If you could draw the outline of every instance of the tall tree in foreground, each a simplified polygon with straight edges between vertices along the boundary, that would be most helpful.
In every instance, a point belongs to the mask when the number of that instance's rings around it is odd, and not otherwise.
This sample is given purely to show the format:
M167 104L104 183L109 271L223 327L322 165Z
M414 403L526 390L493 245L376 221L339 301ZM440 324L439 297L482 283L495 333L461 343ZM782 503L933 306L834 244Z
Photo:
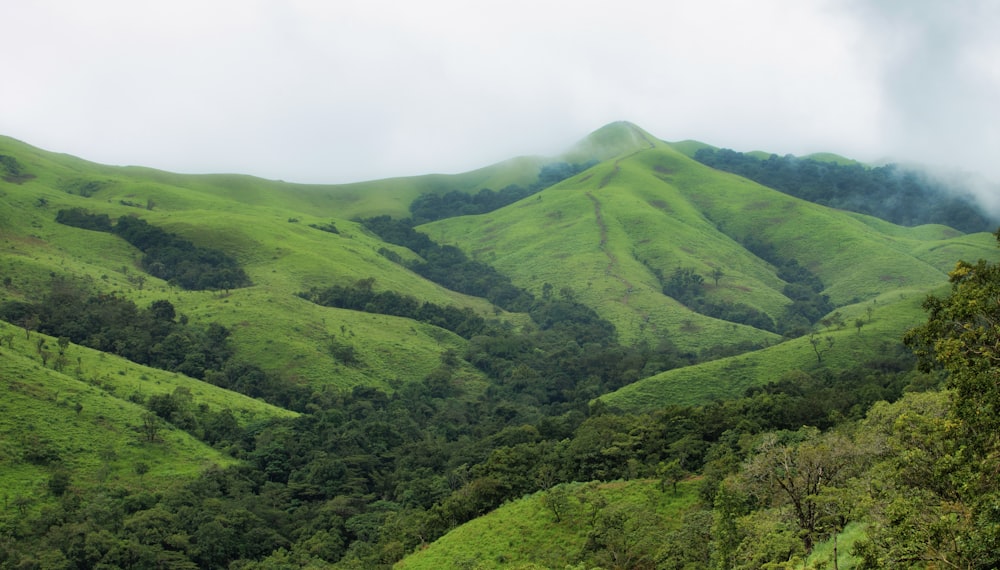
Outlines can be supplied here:
M900 465L888 482L903 491L881 504L889 524L875 528L859 549L867 567L902 563L931 562L942 567L981 568L1000 568L1000 423L1000 265L981 260L975 264L960 261L950 275L951 291L945 298L929 297L923 304L929 315L926 323L907 332L903 341L915 351L925 372L937 366L947 373L951 399L946 417L936 420L934 414L906 412L885 423L893 441L906 443L907 467ZM923 506L933 506L932 517ZM922 473L913 470L922 465Z

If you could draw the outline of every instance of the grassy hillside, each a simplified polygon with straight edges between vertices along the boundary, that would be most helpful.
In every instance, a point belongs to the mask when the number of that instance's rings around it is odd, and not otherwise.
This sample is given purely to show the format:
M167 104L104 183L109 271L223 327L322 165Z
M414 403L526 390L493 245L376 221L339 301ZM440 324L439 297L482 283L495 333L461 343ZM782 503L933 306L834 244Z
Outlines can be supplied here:
M922 290L942 284L956 257L980 257L992 247L988 233L967 237L945 227L903 228L815 205L705 167L660 142L649 142L647 147L603 163L523 201L490 214L442 220L421 227L435 239L458 246L498 267L523 287L538 292L544 283L570 284L579 298L617 326L624 343L644 340L652 344L665 337L687 349L698 350L721 344L778 342L775 334L698 315L662 293L654 269L667 276L678 268L691 268L706 278L718 268L724 275L718 282L706 279L705 296L714 301L748 304L776 318L791 301L782 292L784 285L773 265L746 249L751 240L768 245L782 258L793 259L817 275L827 287L824 291L837 306L869 301L896 290Z
M843 327L819 327L814 337L800 337L757 351L669 371L643 379L599 398L605 404L630 413L649 411L673 404L699 404L741 396L747 388L777 381L788 372L798 370L808 372L819 369L844 370L866 361L877 359L889 346L898 345L903 333L925 317L920 305L927 292L919 290L899 290L879 296L870 302L849 305L838 309L845 322ZM854 324L857 319L862 319L864 324L859 331Z
M4 395L0 405L0 486L3 490L5 515L19 508L14 499L28 499L28 508L37 508L54 498L46 485L55 473L67 473L71 488L84 491L101 486L160 489L178 484L209 467L230 465L236 461L165 422L159 421L155 438L145 429L147 409L138 403L154 394L189 393L192 406L202 406L215 411L228 409L242 425L275 417L290 417L294 413L182 376L140 366L119 358L71 344L66 350L70 364L61 372L54 370L51 363L43 364L37 344L41 340L45 349L54 349L56 340L33 332L28 339L23 331L0 321L0 385Z
M814 414L803 400L842 390L840 370L863 377L856 394L898 397L907 378L876 378L858 365L886 355L887 367L907 364L892 357L903 331L926 318L919 304L929 292L941 292L957 259L997 258L994 238L937 225L906 227L809 203L689 159L701 142L664 143L628 122L602 128L556 159L523 157L464 174L422 176L335 186L290 184L237 175L180 175L138 167L105 167L0 137L0 303L14 324L0 322L0 482L5 501L0 516L0 559L32 564L38 544L87 568L104 558L64 549L60 533L78 522L48 525L48 516L90 517L60 495L94 504L106 492L122 493L115 508L131 517L129 494L145 492L172 513L178 502L165 493L213 467L245 462L197 490L201 518L175 517L168 545L107 525L129 552L175 556L204 567L293 559L298 566L391 564L425 538L452 531L400 562L398 568L513 568L628 567L689 551L713 530L713 513L696 507L698 481L683 481L677 493L662 491L656 481L570 483L597 477L616 478L712 464L705 481L740 469L756 429L864 413L847 399L827 414ZM56 213L71 207L110 217L136 216L193 244L234 257L253 285L192 292L153 276L142 251L117 235L58 224ZM562 173L593 166L520 201L481 215L440 219L417 229L502 273L498 279L448 248L423 247L408 226L366 226L358 218L380 215L404 217L412 200L423 194L534 184L541 166L557 160ZM268 422L297 414L180 374L161 371L30 331L48 301L88 335L77 337L115 351L138 338L133 356L204 362L183 370L303 412L294 422ZM788 393L732 403L774 407L720 418L707 408L660 408L728 399L784 377ZM313 305L299 293L335 285L351 289L394 293L390 302L355 294L351 310ZM427 275L454 272L454 287L488 296L503 290L512 314L481 298L452 291L414 273L434 265ZM421 304L467 308L465 329L438 310L392 312ZM107 327L95 307L117 312L120 298L136 305ZM54 284L85 292L66 303L48 295ZM229 424L226 436L210 437L211 420ZM414 251L382 240L393 239L405 231ZM844 533L842 547L864 534L854 525ZM506 278L535 295L535 301L506 287ZM833 547L826 543L813 554L816 567ZM821 307L807 318L796 312L802 304ZM525 480L507 485L512 464ZM410 315L440 325L366 311ZM676 277L699 277L678 290ZM617 411L648 414L621 421ZM456 522L497 509L458 528ZM560 480L561 485L516 499ZM96 517L87 528L107 530Z
M395 564L396 570L410 570L452 568L544 568L561 569L583 562L587 568L604 563L609 554L607 544L595 545L588 537L594 535L614 517L620 516L629 532L636 532L641 526L648 538L631 537L636 542L623 549L636 558L641 551L652 558L662 543L652 537L678 529L685 513L694 506L696 499L696 482L681 482L676 495L668 488L666 492L660 490L656 481L638 480L625 482L566 484L522 498L457 528L438 540ZM559 504L560 515L557 521L552 504Z
M696 530L688 529L687 536L678 531L685 524L691 525L690 515L696 513L698 480L681 481L675 495L669 488L663 493L655 481L638 480L626 482L565 484L524 497L457 528L433 543L422 547L396 564L395 570L413 570L451 568L542 570L570 568L615 567L609 564L607 544L595 545L603 523L614 513L628 513L624 521L631 532L643 532L647 537L631 536L632 543L617 554L632 554L631 562L637 565L642 554L653 560L663 561L671 556L676 548L689 551L698 545L689 542L699 538ZM835 540L831 538L817 546L801 567L811 569L829 568L836 544L839 568L853 569L859 560L849 554L853 543L863 536L863 525L851 522ZM552 505L561 502L563 510L557 522Z
M398 380L418 379L437 366L442 350L461 347L461 340L449 333L406 320L314 306L294 296L312 287L351 283L374 277L376 290L395 290L427 302L471 308L482 314L493 314L491 303L446 290L387 260L377 252L383 247L412 258L409 251L382 242L346 218L361 211L338 212L358 198L326 187L298 187L242 176L185 176L138 168L112 168L38 150L8 139L0 139L0 153L16 157L26 171L37 175L19 184L0 182L0 272L11 281L0 292L0 300L31 299L47 287L51 275L70 275L88 280L96 290L122 292L141 306L164 297L195 322L219 322L233 329L233 340L242 356L271 371L280 372L304 382L344 388L363 383L387 388ZM53 221L58 210L75 207L112 216L137 215L200 246L218 248L239 258L255 286L227 294L180 291L138 269L139 251L112 235L60 225ZM514 181L531 170L532 159L523 159L457 177L434 177L409 180L412 197L431 187ZM359 358L354 366L345 366L326 350L332 337L353 346ZM374 183L362 192L372 212L382 212ZM388 183L385 194L408 201L400 180ZM309 226L332 223L340 233L329 233Z
M378 253L384 248L413 260L410 250L386 244L349 218L375 214L405 215L408 202L422 193L529 183L544 159L520 158L461 175L433 175L336 186L295 185L236 175L187 176L136 167L109 167L37 149L0 137L0 154L16 157L27 176L0 184L0 270L8 278L0 299L31 299L46 287L51 275L86 277L95 289L122 292L142 306L164 297L197 323L219 322L230 328L240 356L298 383L345 388L363 383L384 388L424 376L438 365L442 351L462 351L465 341L450 333L405 319L313 306L294 295L311 288L374 278L374 289L396 291L434 304L467 307L486 317L495 314L490 302L449 291L416 275ZM783 339L773 332L696 313L663 292L663 280L682 267L705 276L704 298L714 304L744 304L778 319L790 302L775 266L747 249L748 241L766 245L782 258L793 259L820 277L832 302L839 306L868 303L895 292L917 294L942 283L955 259L988 256L992 247L988 234L964 236L943 226L904 228L863 216L823 208L703 166L684 155L704 145L692 141L667 145L630 123L615 123L597 131L559 158L572 161L604 160L590 169L513 205L484 215L445 219L420 228L436 240L459 246L475 258L490 263L522 287L540 295L546 282L593 308L616 326L622 344L671 342L683 352L773 346ZM181 291L141 272L136 249L112 235L55 224L56 211L77 206L113 217L134 214L196 243L230 252L243 264L255 286L223 293ZM752 380L692 392L682 387L686 399L720 396ZM349 345L359 358L353 363L340 362L329 350L332 341ZM767 354L806 352L793 345ZM315 229L331 223L338 233ZM889 339L899 328L884 330Z

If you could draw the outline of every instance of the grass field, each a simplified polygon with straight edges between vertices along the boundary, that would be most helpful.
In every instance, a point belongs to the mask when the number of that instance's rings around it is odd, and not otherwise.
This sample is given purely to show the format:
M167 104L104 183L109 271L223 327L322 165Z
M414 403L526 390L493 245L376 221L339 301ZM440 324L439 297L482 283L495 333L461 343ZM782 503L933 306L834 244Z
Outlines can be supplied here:
M643 379L599 398L606 405L632 413L652 410L672 404L699 404L741 396L748 388L778 381L786 374L793 371L809 372L817 369L844 370L880 356L888 344L900 344L903 332L920 322L924 315L920 305L925 296L925 291L895 291L878 297L871 302L846 306L839 309L846 323L844 327L819 328L816 337L821 354L818 358L809 337L802 337L780 343L765 349L669 371ZM858 317L866 321L860 331L853 326ZM870 323L867 316L869 306L873 309ZM832 346L827 341L828 337L834 340Z
M540 295L546 282L591 307L616 326L622 344L669 342L689 353L739 344L768 348L653 376L601 397L608 405L629 411L732 397L793 370L838 369L871 357L923 318L919 300L944 284L957 259L996 258L995 239L988 234L964 235L944 226L903 227L805 202L697 163L688 156L705 145L690 140L667 145L627 122L605 126L559 158L522 157L463 174L436 174L335 186L291 184L232 174L191 176L137 167L103 166L0 137L0 154L15 157L31 177L0 184L0 301L40 299L54 276L69 276L100 292L117 292L143 307L165 298L195 324L218 322L230 329L238 356L286 379L320 390L346 390L362 384L387 390L425 377L447 349L462 355L467 341L442 329L401 318L314 306L296 295L308 289L374 278L375 290L390 290L436 304L462 306L521 326L527 315L498 312L489 302L445 289L386 259L378 250L386 248L409 260L417 255L368 233L355 218L376 215L408 216L408 203L425 192L499 190L510 184L531 185L545 162L598 160L596 166L514 204L487 214L442 220L419 228L441 243L453 244L511 277L514 283ZM0 322L0 337L13 333L12 346L0 346L0 466L0 485L6 498L34 497L33 509L50 500L44 484L57 469L69 469L76 487L165 485L230 460L182 432L164 428L162 442L143 442L138 431L144 410L133 401L182 388L211 409L231 408L242 423L291 413L179 375L149 369L77 346L69 347L70 366L61 373L44 366L23 330ZM817 327L818 337L834 339L819 363L808 338L786 341L775 333L702 315L663 294L657 271L667 276L680 267L705 275L704 297L714 302L744 303L777 318L789 303L775 267L743 246L753 238L818 274L846 323L843 329ZM186 292L141 272L139 251L115 236L56 224L57 211L75 206L111 216L136 215L198 244L223 250L243 263L254 286L227 292ZM563 531L544 519L539 496L503 508L536 509L521 514L544 535L558 536L565 554L579 551L580 529ZM479 564L498 564L502 555L525 564L562 564L510 552L509 538L488 552L468 554ZM339 362L329 347L334 339L355 349L357 363ZM464 363L458 381L484 388L484 376ZM33 445L49 451L56 460L25 460ZM874 311L859 333L852 323ZM333 223L339 234L310 227ZM150 468L140 476L133 467L140 462ZM718 283L708 276L721 269Z
M104 291L119 291L142 306L164 297L195 323L219 322L230 328L240 356L294 381L337 390L364 383L385 389L427 375L446 348L461 352L466 342L454 335L404 319L312 306L295 295L310 288L374 278L376 290L392 290L437 304L468 307L487 317L495 313L489 302L450 291L425 280L378 254L384 247L412 260L413 252L383 243L350 218L378 214L405 215L408 202L422 193L531 183L543 158L523 157L464 174L419 176L338 186L298 185L237 175L181 175L137 167L108 167L37 149L0 137L0 153L15 156L34 177L20 184L0 183L0 271L9 281L0 291L0 300L36 298L53 275L73 275ZM459 246L474 258L490 263L521 286L540 295L545 282L568 290L617 327L622 344L668 340L682 350L694 352L736 344L772 347L761 355L740 357L658 377L626 389L627 401L700 401L729 394L794 367L808 366L809 349L799 341L784 347L774 333L701 315L663 294L655 270L666 276L681 266L707 276L720 269L724 276L717 282L707 277L703 295L713 302L744 303L777 318L788 303L774 267L742 247L749 237L765 241L822 277L831 300L853 314L851 306L916 295L941 284L957 259L995 256L991 235L964 235L942 226L900 227L876 219L817 206L700 165L684 155L706 145L690 141L667 145L629 123L616 123L597 131L559 159L572 161L603 160L600 164L522 201L488 214L443 220L420 228L439 241ZM139 215L200 245L216 247L236 256L245 266L255 286L223 294L181 291L147 275L140 284L139 252L115 236L55 224L56 211L77 206L110 216ZM327 348L332 339L351 345L359 357L355 365L338 362ZM890 341L906 326L881 328L875 323L861 334L874 347L881 333ZM827 362L834 365L839 353L861 353L848 329ZM333 222L339 234L309 227ZM525 322L522 315L499 315L516 323Z
M821 278L832 301L839 306L870 302L887 293L923 291L944 283L956 259L995 256L994 240L989 234L963 235L942 225L907 228L805 202L735 176L708 169L661 142L600 165L520 202L490 214L442 220L420 227L437 240L455 245L499 268L521 286L539 293L544 283L571 284L577 297L616 325L623 343L645 341L653 345L665 336L684 349L693 350L746 341L775 344L780 340L775 334L698 315L662 293L653 268L668 276L678 267L689 268L706 277L705 298L747 304L777 318L791 301L782 293L783 284L774 267L741 245L752 238L772 245L780 256L796 260ZM724 275L717 284L707 277L718 268Z
M109 486L154 490L177 485L210 467L234 464L233 459L163 422L155 441L150 441L143 431L145 408L133 401L139 397L172 392L178 388L190 389L194 402L216 410L229 408L242 424L293 413L188 378L142 367L71 344L67 350L73 371L59 372L44 366L34 349L39 334L26 339L23 331L0 322L0 338L7 338L0 352L0 476L5 515L13 514L19 500L27 500L28 508L39 508L54 499L45 484L55 472L69 473L71 488L84 491Z
M604 483L573 483L560 485L553 490L541 491L504 505L492 512L456 528L438 540L407 557L395 565L395 570L413 570L451 568L497 569L504 568L565 568L583 561L593 561L592 554L586 551L587 536L593 527L595 504L604 504L604 509L623 510L633 513L648 512L658 534L678 528L684 513L694 506L697 494L695 482L689 481L679 484L676 496L669 489L661 493L658 481L636 480ZM547 495L561 492L566 496L565 511L558 521L546 502Z

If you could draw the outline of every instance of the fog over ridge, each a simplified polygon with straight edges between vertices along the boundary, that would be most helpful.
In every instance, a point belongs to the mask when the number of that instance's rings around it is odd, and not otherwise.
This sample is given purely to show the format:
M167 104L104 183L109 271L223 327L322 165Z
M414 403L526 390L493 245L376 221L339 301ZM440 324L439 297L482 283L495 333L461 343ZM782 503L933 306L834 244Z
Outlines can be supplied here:
M611 7L597 2L495 0L473 3L433 0L424 3L237 0L156 2L40 0L7 6L0 48L13 56L6 63L9 88L0 91L0 132L41 147L111 164L138 164L180 172L237 172L298 182L337 183L438 172L462 172L525 154L555 155L604 124L625 119L666 140L696 139L721 147L801 155L824 150L871 163L882 160L926 165L933 172L968 172L969 186L995 211L1000 168L1000 116L993 111L1000 92L1000 4L986 0L887 2L876 0L826 0L815 2L712 0L695 4L628 0Z

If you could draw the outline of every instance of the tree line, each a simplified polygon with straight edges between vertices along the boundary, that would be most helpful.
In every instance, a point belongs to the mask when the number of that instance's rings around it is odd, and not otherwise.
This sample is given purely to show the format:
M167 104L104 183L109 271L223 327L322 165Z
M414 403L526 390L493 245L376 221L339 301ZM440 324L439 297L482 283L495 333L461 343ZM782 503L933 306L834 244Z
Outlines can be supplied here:
M540 169L536 182L527 187L516 185L510 185L498 191L486 188L472 194L455 190L443 194L427 193L415 198L408 208L414 225L457 216L481 214L493 211L535 194L544 189L581 172L596 164L596 160L583 163L558 162L545 165Z
M234 354L228 342L229 331L217 323L201 326L189 324L184 316L178 316L172 304L166 300L153 301L147 308L140 308L132 301L116 293L90 293L82 284L69 279L56 277L52 279L49 290L36 302L10 301L0 304L0 319L23 326L27 334L36 331L108 353L118 355L138 363L166 370L179 372L195 378L205 379L207 371L220 369Z
M475 313L472 309L443 306L428 302L422 302L413 297L388 290L382 291L373 291L374 277L360 280L351 286L334 285L323 288L315 287L306 292L301 292L299 296L314 303L325 306L408 318L449 330L465 338L481 332L485 325L485 319Z
M694 158L705 165L751 179L763 185L800 198L835 208L871 215L900 225L911 226L934 223L946 225L967 233L994 230L1000 221L986 213L970 192L954 189L929 175L892 164L878 167L867 167L860 164L842 164L787 155L781 156L773 154L766 158L727 149L702 148L695 153Z
M663 294L672 297L698 313L728 321L778 333L788 337L796 337L808 334L812 327L835 308L828 296L823 293L825 286L820 278L793 259L780 256L772 245L752 237L744 242L744 247L773 266L778 277L785 282L781 293L791 300L776 320L766 313L743 303L707 299L705 277L692 268L678 267L666 277L660 268L649 267L661 284ZM712 277L717 281L724 277L724 273L717 269Z
M56 222L84 229L114 233L144 253L139 265L149 274L187 290L227 290L250 286L251 280L235 258L217 249L196 246L190 241L152 225L140 218L132 216L122 216L113 225L108 214L93 214L82 208L59 210L56 217Z
M699 499L678 527L654 541L637 541L628 557L640 568L756 568L799 564L815 545L841 531L849 520L868 525L852 550L863 568L897 567L949 561L971 568L995 568L996 513L996 417L982 412L998 405L995 385L996 305L984 302L1000 294L1000 268L984 262L958 265L951 296L927 299L928 322L905 336L924 370L914 369L914 357L899 345L886 345L879 358L845 371L794 372L734 399L696 406L672 406L642 414L624 414L598 404L571 408L537 407L498 380L497 387L473 397L466 384L454 382L458 361L444 354L438 370L389 394L370 388L311 392L307 415L239 428L223 416L198 418L196 404L182 390L147 403L165 421L201 425L202 437L221 443L244 464L227 470L211 470L181 489L156 492L107 486L84 500L70 481L54 480L48 488L58 498L53 507L23 517L0 537L0 558L10 564L70 568L99 566L282 568L292 566L383 568L456 526L530 492L552 493L559 482L660 478L662 493L685 474L699 474ZM659 530L636 511L607 513L595 502L595 525L586 549L599 561L613 545L605 527L613 514L637 536ZM949 391L937 391L942 377L935 367L947 370ZM517 346L500 344L495 354L515 355Z
M462 250L453 246L437 244L426 235L414 229L412 219L395 220L388 216L378 216L360 220L364 227L388 243L406 247L419 255L421 260L405 262L396 254L388 250L381 251L390 259L402 264L419 275L455 291L484 298L506 310L516 312L527 312L533 301L531 294L513 284L508 277L500 273L488 264L469 259Z
M64 372L74 371L74 363L65 356L65 346L70 342L126 358L134 362L156 368L180 373L297 411L304 410L311 390L280 378L236 357L229 339L231 333L225 326L214 322L203 326L189 323L186 315L178 314L172 303L165 299L155 300L143 309L118 293L92 293L82 282L54 276L49 287L37 301L8 301L0 304L0 319L21 326L27 335L37 332L59 338L58 349L40 343L37 349L45 364Z

